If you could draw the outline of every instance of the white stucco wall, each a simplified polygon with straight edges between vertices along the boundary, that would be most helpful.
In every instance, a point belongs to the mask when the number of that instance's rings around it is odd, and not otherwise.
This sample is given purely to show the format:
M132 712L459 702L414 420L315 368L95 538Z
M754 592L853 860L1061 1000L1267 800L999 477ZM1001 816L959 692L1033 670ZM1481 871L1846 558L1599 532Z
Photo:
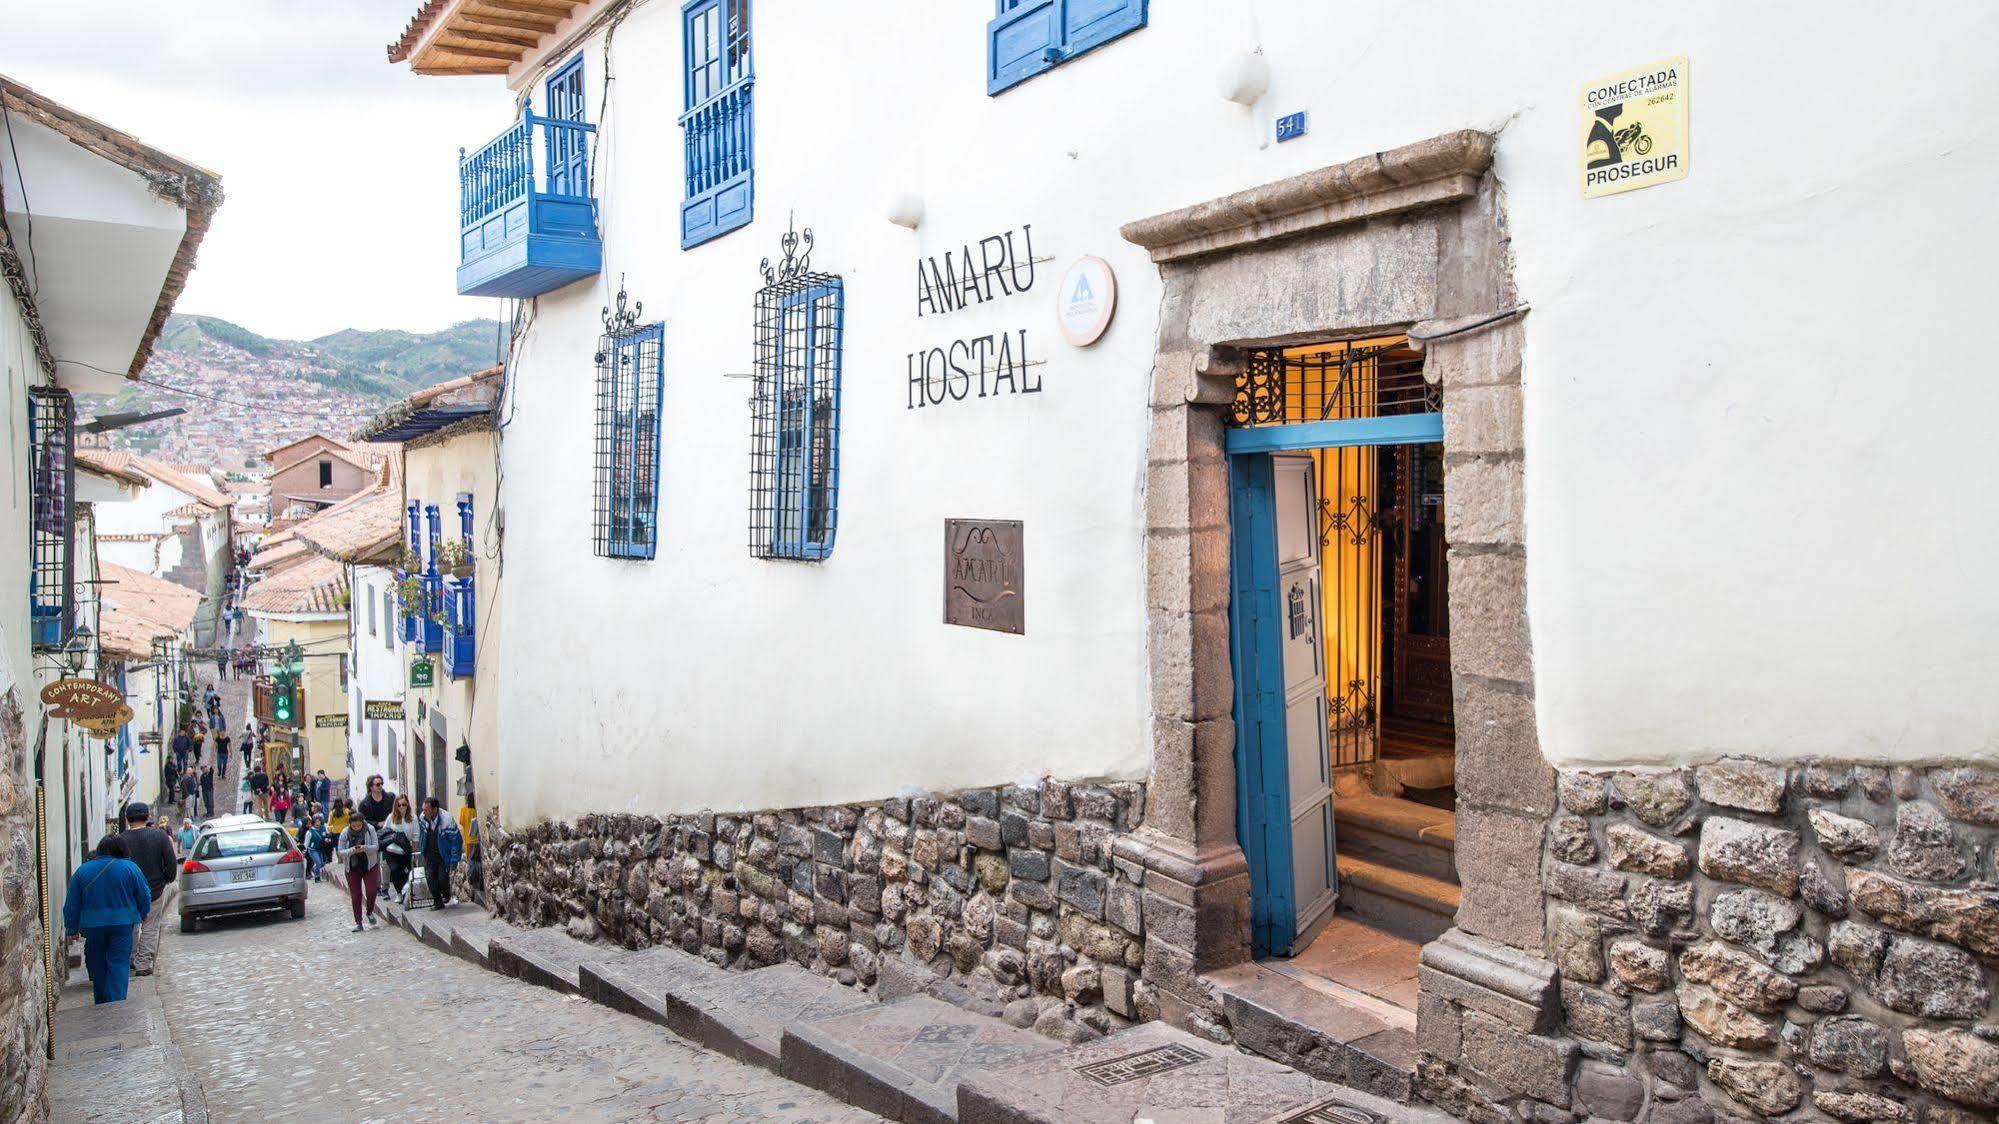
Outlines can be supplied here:
M501 679L504 642L501 626L500 538L494 514L497 508L496 437L492 432L468 432L428 445L407 448L404 455L405 499L439 508L441 533L448 542L462 536L457 500L462 493L473 498L473 544L475 607L475 656L472 676L448 676L442 653L435 655L436 675L433 687L408 689L409 745L420 737L427 746L441 714L446 745L446 774L440 797L449 811L465 803L459 784L467 769L454 756L460 744L468 747L475 807L483 807L497 798L505 809L510 803L508 780L501 776L500 726L503 701ZM529 777L540 774L524 744L514 758Z
M1976 483L1990 475L1975 428L1999 400L1975 362L1931 361L1910 342L1978 320L1995 240L1979 190L1999 165L1993 130L1977 110L1999 14L1969 2L1796 14L1706 1L1628 18L1579 19L1563 5L1153 4L1150 27L993 98L981 79L988 5L887 4L868 32L835 7L768 0L756 8L757 222L689 252L678 249L680 67L678 8L638 7L617 31L617 81L605 116L601 42L585 45L606 249L603 275L538 299L507 416L506 731L509 817L819 803L1033 776L1143 776L1149 750L1140 554L1145 406L1160 289L1156 268L1115 233L1122 222L1468 126L1493 130L1525 320L1530 611L1543 748L1557 762L1666 762L1733 752L1905 759L1999 755L1995 600L1975 580L1999 536ZM760 562L746 555L748 381L752 296L791 211L817 235L813 266L845 277L847 304L839 548L824 566ZM619 278L667 332L659 559L635 564L590 557L592 350ZM1581 90L1591 80L1679 54L1691 58L1692 172L1685 181L1593 201L1580 197ZM1028 635L1013 637L940 625L942 520L955 515L1026 521ZM905 410L907 352L1025 325L1044 393ZM1045 263L1031 293L944 316L916 316L914 262L1026 224ZM1104 255L1119 273L1119 318L1086 352L1060 344L1052 323L1053 279L1080 254ZM1271 90L1253 111L1217 97L1213 77L1232 52L1260 47L1272 70ZM1860 82L1848 66L1857 43L1925 78L1919 83ZM885 222L888 202L906 192L925 200L918 233ZM1268 144L1274 115L1309 111L1307 137Z
M391 789L401 792L400 749L404 742L403 723L364 718L365 700L398 700L403 696L407 659L397 633L397 620L391 606L384 605L384 593L393 587L393 572L380 566L350 566L350 665L353 669L352 688L349 692L349 731L347 741L354 763L349 779L356 794L370 774L395 775Z

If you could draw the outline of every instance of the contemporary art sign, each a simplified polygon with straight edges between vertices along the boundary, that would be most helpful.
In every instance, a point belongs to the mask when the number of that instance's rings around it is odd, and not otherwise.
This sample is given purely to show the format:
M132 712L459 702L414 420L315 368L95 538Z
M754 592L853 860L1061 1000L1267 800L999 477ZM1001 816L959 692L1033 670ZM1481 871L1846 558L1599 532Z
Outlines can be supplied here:
M944 623L1024 635L1024 533L1021 521L958 519L945 520Z
M1040 362L1030 358L1029 328L1023 326L957 338L907 353L907 410L985 398L1041 392ZM1021 296L1034 288L1036 269L1030 225L990 235L940 255L917 259L915 297L918 317L940 316Z
M402 700L364 700L364 717L371 720L401 721L406 717Z
M97 738L108 738L133 718L134 713L117 688L94 679L61 679L46 685L39 694L40 699L49 709L49 716L69 720Z
M1582 193L1585 198L1599 197L1682 179L1689 171L1688 103L1689 99L1688 58L1677 57L1590 83L1583 89L1581 119Z

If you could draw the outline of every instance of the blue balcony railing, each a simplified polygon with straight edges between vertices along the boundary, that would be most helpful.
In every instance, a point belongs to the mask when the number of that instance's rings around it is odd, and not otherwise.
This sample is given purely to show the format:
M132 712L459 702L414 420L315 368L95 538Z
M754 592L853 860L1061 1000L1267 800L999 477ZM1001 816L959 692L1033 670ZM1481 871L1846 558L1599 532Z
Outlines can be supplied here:
M428 573L421 578L425 596L425 611L419 619L421 651L426 654L437 654L443 647L443 625L439 618L439 612L443 599L443 579L435 573Z
M473 154L460 153L461 221L461 264L456 275L459 294L519 298L541 294L599 273L603 260L590 179L590 154L596 126L585 122L549 118L526 112L514 125Z
M444 585L445 611L443 663L446 674L452 677L468 677L474 674L476 653L474 581L469 578L448 580Z

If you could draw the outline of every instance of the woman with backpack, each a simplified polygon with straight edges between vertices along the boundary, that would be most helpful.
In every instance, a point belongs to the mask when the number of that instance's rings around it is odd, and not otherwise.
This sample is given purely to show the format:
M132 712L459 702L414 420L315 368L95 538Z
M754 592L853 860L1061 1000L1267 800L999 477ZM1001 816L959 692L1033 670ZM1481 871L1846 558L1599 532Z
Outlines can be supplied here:
M354 933L363 929L364 905L366 925L372 927L378 924L375 904L380 882L378 859L379 842L376 832L366 821L357 819L351 822L341 835L337 850L346 868L346 883L350 892L355 920Z

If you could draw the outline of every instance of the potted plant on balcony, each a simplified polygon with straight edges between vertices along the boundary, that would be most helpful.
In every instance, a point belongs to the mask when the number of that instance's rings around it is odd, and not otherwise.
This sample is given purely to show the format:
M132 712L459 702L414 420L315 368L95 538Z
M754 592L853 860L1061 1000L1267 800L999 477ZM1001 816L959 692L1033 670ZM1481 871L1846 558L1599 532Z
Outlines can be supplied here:
M426 599L422 576L412 571L407 571L395 582L394 589L402 617L415 617L423 614Z
M472 577L474 569L474 562L467 543L461 540L449 540L440 545L437 552L437 562L455 578L462 579Z

